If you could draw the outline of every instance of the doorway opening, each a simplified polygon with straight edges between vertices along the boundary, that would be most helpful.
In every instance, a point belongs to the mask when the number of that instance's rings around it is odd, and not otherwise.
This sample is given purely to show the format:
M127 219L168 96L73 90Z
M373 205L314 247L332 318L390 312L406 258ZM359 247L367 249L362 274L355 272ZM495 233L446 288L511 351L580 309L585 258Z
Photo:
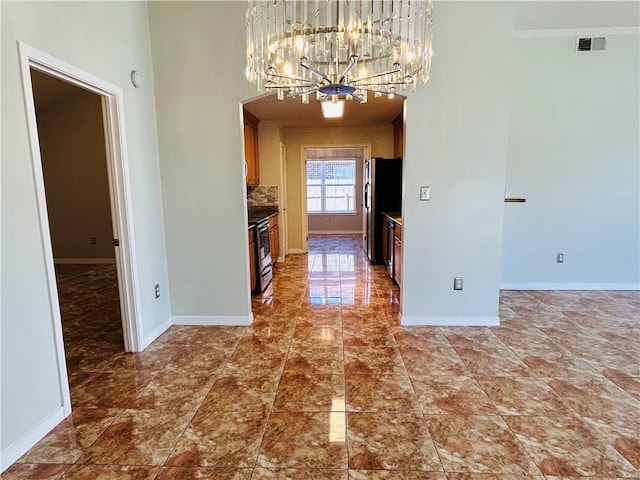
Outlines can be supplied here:
M121 89L30 46L19 42L23 84L45 266L48 285L63 408L65 415L71 414L70 384L113 361L114 356L141 349L141 335L138 292L131 219L131 207L123 115L123 94ZM63 327L63 317L68 321Z
M285 211L286 223L279 225L281 237L280 252L285 251L288 256L283 266L306 263L305 268L315 268L314 253L332 241L330 233L336 234L336 245L343 239L347 245L354 240L362 249L365 233L364 212L364 186L363 171L365 161L372 157L401 158L404 142L403 128L406 97L398 95L391 99L384 96L370 96L366 105L353 100L346 103L343 118L323 118L320 102L302 103L300 99L285 96L285 100L278 100L276 93L252 98L242 104L241 111L249 111L258 122L257 138L245 131L245 155L256 139L259 153L259 187L247 187L248 201L254 190L266 189L262 199L269 199L269 189L277 184L281 202L279 212ZM351 162L355 162L355 186L341 186L352 189L341 197L350 212L340 214L340 218L355 220L347 229L336 224L337 215L332 215L327 222L327 209L309 215L307 163L323 160L321 154L315 159L314 154L323 150L335 150L334 157L324 158L334 162L331 169L340 171L337 175L353 177L354 166ZM260 313L278 294L268 290L259 298L249 296L254 316ZM309 233L317 230L314 221L324 223L322 236L313 235L309 245ZM344 165L335 163L338 159L348 161ZM322 205L322 194L318 194L316 200ZM324 204L326 209L328 196L325 190ZM251 258L251 245L247 254ZM288 280L288 289L293 288Z
M73 386L90 374L101 371L125 351L112 221L104 124L101 96L32 68L30 72L36 116L48 219L62 324L65 358L73 402Z
M308 234L362 234L362 182L363 162L368 156L370 145L358 145L356 146L325 146L304 147L305 168L303 172L305 176L306 194L306 220Z

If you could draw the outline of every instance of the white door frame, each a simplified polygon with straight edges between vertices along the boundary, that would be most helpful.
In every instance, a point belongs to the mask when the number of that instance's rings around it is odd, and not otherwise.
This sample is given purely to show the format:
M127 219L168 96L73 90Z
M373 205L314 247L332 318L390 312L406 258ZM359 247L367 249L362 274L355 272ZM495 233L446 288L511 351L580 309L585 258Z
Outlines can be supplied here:
M307 180L306 167L307 156L306 151L309 149L329 149L352 148L359 148L363 149L363 162L370 158L371 144L304 144L300 146L301 166L301 196L302 204L301 208L302 242L302 249L303 253L308 253L308 222L306 180Z
M281 242L282 246L281 259L284 261L289 252L288 243L288 201L287 178L287 166L286 147L285 143L281 141L280 144L280 192L282 217L279 221L282 225L281 234Z
M140 351L142 333L134 239L124 117L123 89L93 75L22 42L18 42L25 103L42 243L47 277L51 313L54 321L54 335L63 405L65 415L72 413L62 331L62 325L54 265L42 166L30 69L40 71L101 96L104 122L110 196L114 237L120 241L115 250L125 351Z

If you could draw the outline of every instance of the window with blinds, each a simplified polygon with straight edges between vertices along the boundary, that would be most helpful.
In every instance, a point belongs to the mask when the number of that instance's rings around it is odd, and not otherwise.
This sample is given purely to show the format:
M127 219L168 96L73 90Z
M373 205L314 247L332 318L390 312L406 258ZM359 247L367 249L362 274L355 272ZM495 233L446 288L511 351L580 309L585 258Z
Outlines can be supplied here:
M306 161L307 181L307 213L336 214L345 214L356 213L355 199L356 189L356 160L342 159L340 160L310 160Z

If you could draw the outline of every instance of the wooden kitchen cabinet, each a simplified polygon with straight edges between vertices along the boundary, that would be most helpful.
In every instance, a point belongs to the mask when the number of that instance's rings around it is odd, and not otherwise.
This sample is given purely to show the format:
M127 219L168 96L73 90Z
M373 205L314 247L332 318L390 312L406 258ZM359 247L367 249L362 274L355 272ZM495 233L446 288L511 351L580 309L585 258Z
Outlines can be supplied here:
M382 256L382 260L385 266L388 267L389 261L389 226L390 220L386 217L383 216L382 229L382 240L381 244Z
M257 284L256 273L256 260L255 237L255 227L253 226L248 229L248 249L249 253L250 273L250 289L252 293L255 289Z
M269 236L272 262L275 266L279 257L279 235L278 214L269 219Z
M404 149L404 122L402 112L393 120L394 132L394 155L396 158L403 157Z
M246 184L250 186L255 186L259 185L259 163L258 128L259 120L244 108L244 140L246 168Z
M395 223L393 220L385 215L383 215L382 240L382 259L384 264L387 269L390 276L394 273L391 270L392 266L393 244L393 235Z
M393 244L393 280L401 287L402 265L402 225L396 224L394 229Z

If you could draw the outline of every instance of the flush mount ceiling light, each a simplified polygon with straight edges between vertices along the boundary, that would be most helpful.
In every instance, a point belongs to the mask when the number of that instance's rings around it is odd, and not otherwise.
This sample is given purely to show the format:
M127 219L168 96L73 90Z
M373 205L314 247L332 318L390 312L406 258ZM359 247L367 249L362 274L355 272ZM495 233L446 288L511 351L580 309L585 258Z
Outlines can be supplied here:
M335 97L333 100L327 101L322 101L321 104L323 116L326 118L340 118L343 116L344 108L344 100L337 100Z
M246 15L247 43L246 76L249 81L257 86L258 91L275 90L280 98L300 96L303 103L308 103L311 95L321 100L337 97L366 102L368 91L378 96L385 94L391 97L399 91L428 81L432 53L431 46L433 26L431 0L250 0Z

